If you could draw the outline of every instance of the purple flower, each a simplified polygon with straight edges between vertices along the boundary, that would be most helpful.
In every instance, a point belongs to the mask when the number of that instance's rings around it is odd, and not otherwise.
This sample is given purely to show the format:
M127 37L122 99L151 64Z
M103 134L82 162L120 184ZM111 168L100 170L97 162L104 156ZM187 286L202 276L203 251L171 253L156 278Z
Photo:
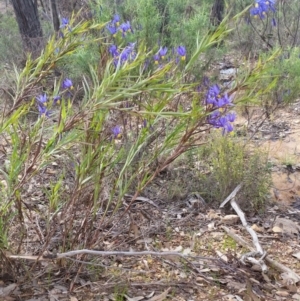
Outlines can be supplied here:
M135 48L136 42L132 42L134 43L129 43L127 47L126 48L128 52L128 57L130 60L134 60L136 57L136 53Z
M117 14L116 13L113 17L112 22L113 23L117 26L119 26L120 22L120 16Z
M160 59L160 56L157 54L153 56L154 62L156 64L158 64Z
M236 118L236 113L234 112L230 112L226 115L229 122L234 122Z
M234 112L231 112L226 115L222 115L220 111L219 110L215 110L208 116L207 120L208 124L209 124L216 128L222 128L223 130L223 134L233 131L233 125L230 123L233 122L235 120L235 116L236 116Z
M223 94L225 95L219 97L218 100L218 106L219 108L227 106L233 105L232 102L231 98L229 97L227 93Z
M61 24L60 28L64 28L68 26L69 24L69 19L67 18L62 18L61 23Z
M122 35L125 36L128 31L132 31L131 26L129 21L125 22L120 25L120 30L122 31Z
M58 96L53 97L53 104L56 105L56 104L59 105L60 104L61 96L57 95Z
M273 10L271 11L275 12L275 0L257 0L255 1L255 5L254 7L250 9L250 15L251 15L255 17L259 16L261 19L265 18L266 15L269 10Z
M276 27L277 25L276 19L274 18L273 17L271 22L273 27Z
M65 89L73 89L73 85L72 81L68 78L67 78L63 81L62 85L62 88Z
M130 59L130 55L132 50L128 47L124 48L120 55L121 62L123 63L129 59Z
M113 64L114 62L115 67L118 67L120 63L123 64L127 61L131 61L135 59L136 57L136 53L134 48L136 43L129 43L128 46L125 47L119 55L119 52L117 50L117 46L113 45L110 46L109 51L114 58Z
M212 105L214 109L215 108L223 108L228 106L232 106L232 100L228 95L227 93L226 93L222 95L219 93L221 93L220 89L218 85L214 85L209 88L207 93L206 96L205 103L208 105Z
M109 31L111 35L115 36L117 33L117 29L114 25L110 24L106 26L107 30Z
M114 139L117 139L121 138L121 130L120 126L116 125L118 126L114 126L116 127L112 128L112 132Z
M47 95L45 94L41 95L40 95L36 98L39 104L38 105L40 106L44 106L44 108L47 104Z
M180 57L181 55L181 60L185 60L186 58L186 50L184 46L181 46L177 47L177 52Z
M210 104L216 107L218 107L218 100L220 93L220 89L218 85L214 85L209 88L209 89L206 96L206 104L210 105Z
M42 117L46 116L49 117L50 115L50 111L43 105L38 105L39 116L40 115Z
M117 48L117 46L113 44L109 47L109 53L114 57L118 57L119 55Z
M168 48L166 47L161 47L159 51L159 54L162 59L164 59L165 56L168 50Z

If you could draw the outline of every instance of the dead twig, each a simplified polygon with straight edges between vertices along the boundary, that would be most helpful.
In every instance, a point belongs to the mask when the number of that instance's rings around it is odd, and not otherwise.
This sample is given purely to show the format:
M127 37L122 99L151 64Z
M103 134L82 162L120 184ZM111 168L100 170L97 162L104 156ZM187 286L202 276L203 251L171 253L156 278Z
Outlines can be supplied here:
M100 256L142 256L146 255L159 256L159 257L164 256L177 256L186 259L187 256L182 254L183 253L169 251L171 252L166 252L144 251L135 251L131 252L121 251L103 251L83 249L81 250L76 250L62 253L52 254L45 254L42 256L20 255L9 255L6 257L13 259L19 259L38 260L39 257L41 259L39 260L56 259L65 258L84 254ZM212 258L204 257L200 256L196 256L197 258L205 260L212 260ZM192 257L194 256L189 256Z
M300 281L300 276L292 270L284 265L272 259L268 256L265 257L266 262L270 264L272 266L279 271L283 273L287 273L293 277L293 279L295 282L296 283ZM225 226L220 227L233 239L238 243L251 251L255 251L244 239L240 237L228 228Z
M225 206L229 201L232 208L233 208L239 217L242 223L242 224L250 235L251 235L255 249L249 253L243 255L241 259L241 262L245 264L245 260L253 264L259 265L264 273L265 272L266 272L268 268L267 267L263 260L266 256L266 252L264 252L260 244L256 233L248 224L246 220L245 215L244 213L236 202L235 199L236 195L242 187L242 184L239 184L220 206L221 208ZM258 260L253 257L257 256L257 255L261 257Z

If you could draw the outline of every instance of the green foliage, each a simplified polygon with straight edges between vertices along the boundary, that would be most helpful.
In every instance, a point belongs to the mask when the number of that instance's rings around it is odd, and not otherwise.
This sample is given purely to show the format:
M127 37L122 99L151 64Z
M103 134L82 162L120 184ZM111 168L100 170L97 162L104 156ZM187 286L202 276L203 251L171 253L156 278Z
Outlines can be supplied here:
M235 250L237 249L237 245L236 241L229 236L225 236L223 241L223 245L222 248L227 251L228 250Z
M195 0L184 1L174 0L140 0L120 1L118 5L106 0L95 3L91 3L92 8L97 12L97 17L100 21L109 22L113 14L118 13L124 21L130 21L133 25L136 39L144 41L147 49L158 49L160 45L170 47L175 47L179 45L185 45L188 50L188 53L192 53L195 49L195 34L201 37L206 34L208 29L210 28L209 13L212 1L203 1L200 7Z
M259 211L264 209L267 196L268 196L271 183L270 169L268 166L268 161L267 154L259 150L251 150L233 137L227 136L226 137L214 134L211 138L210 142L206 144L201 151L200 158L206 176L201 176L199 192L200 190L204 198L209 202L214 202L221 203L233 190L239 183L243 183L243 187L237 198L238 203L245 209Z
M239 20L235 23L236 29L233 33L232 40L235 44L235 51L240 51L247 56L250 55L256 55L259 53L266 52L277 47L281 47L282 49L286 49L297 46L299 39L300 3L296 0L292 0L287 3L283 1L276 1L276 8L275 12L271 11L268 13L264 19L250 15L249 10L244 14L244 18ZM227 6L231 8L233 13L240 12L245 6L250 5L253 7L254 1L241 1L230 0Z
M274 61L273 68L269 71L273 74L278 75L279 79L277 83L276 87L273 91L273 100L275 100L277 104L285 104L290 103L298 97L300 90L300 51L299 47L294 47L283 52L279 58Z
M19 32L18 28L17 23L14 17L10 12L5 14L0 14L0 68L2 69L5 63L8 65L14 62L20 61L23 57L22 52L22 46Z

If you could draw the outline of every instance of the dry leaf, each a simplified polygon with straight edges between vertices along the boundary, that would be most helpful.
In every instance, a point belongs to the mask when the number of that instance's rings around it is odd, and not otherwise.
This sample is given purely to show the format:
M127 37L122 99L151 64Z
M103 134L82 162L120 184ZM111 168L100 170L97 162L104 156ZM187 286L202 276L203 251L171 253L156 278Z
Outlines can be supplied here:
M300 252L292 254L292 256L298 259L299 261L300 259Z
M146 295L147 300L148 299L154 296L155 292L156 291L152 291L150 294Z
M170 286L168 289L161 294L153 297L147 301L162 301L167 297L168 293L171 289Z
M128 296L126 294L124 295L127 301L139 301L144 299L144 296L140 296L134 297L132 298Z
M209 220L214 219L219 219L220 217L220 213L217 212L213 210L210 210L207 215L207 216Z
M133 231L132 232L134 233L134 237L135 239L139 237L140 235L139 229L136 223L132 222L130 225L129 232Z
M78 301L78 299L76 297L72 296L70 297L70 301Z
M17 286L17 284L13 283L5 287L0 288L0 297L4 297L8 296L11 292L15 290Z
M216 251L217 255L225 262L228 262L228 259L226 255L221 252L217 250Z
M298 282L299 282L299 278L297 278L297 275L295 273L291 272L292 273L286 272L285 272L281 274L281 278L283 279L283 283L286 285L290 285L295 284Z
M145 238L143 239L137 240L136 243L139 244L150 243L154 240L150 238Z
M244 295L244 300L247 301L260 301L260 299L254 294L252 290L252 286L249 280L245 280L247 281L247 289Z

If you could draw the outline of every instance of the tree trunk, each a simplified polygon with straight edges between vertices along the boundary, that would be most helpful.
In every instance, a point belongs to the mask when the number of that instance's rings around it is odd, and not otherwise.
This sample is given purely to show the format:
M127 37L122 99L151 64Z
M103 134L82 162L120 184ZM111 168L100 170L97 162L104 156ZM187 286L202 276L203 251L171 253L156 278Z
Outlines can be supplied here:
M60 27L60 23L58 13L56 2L56 0L50 0L51 4L51 8L52 20L53 26L55 31L58 32Z
M19 29L22 39L25 50L31 52L33 56L36 56L42 48L43 43L42 39L43 35L41 26L38 15L37 4L37 0L11 0L14 10Z
M211 13L210 19L211 23L213 26L217 26L222 22L224 10L224 0L215 0L212 8Z

